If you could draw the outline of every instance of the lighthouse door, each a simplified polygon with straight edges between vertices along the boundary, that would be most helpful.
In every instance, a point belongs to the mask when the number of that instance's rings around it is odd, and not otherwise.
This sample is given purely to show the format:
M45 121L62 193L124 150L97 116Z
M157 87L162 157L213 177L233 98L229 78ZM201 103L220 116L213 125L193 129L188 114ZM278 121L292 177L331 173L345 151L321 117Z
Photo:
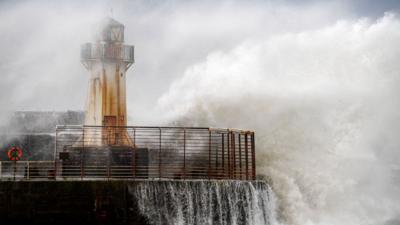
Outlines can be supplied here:
M116 140L117 132L116 133L117 128L116 127L117 123L116 116L104 116L103 125L104 127L105 125L105 130L103 138L104 142L108 145L114 145L116 144Z

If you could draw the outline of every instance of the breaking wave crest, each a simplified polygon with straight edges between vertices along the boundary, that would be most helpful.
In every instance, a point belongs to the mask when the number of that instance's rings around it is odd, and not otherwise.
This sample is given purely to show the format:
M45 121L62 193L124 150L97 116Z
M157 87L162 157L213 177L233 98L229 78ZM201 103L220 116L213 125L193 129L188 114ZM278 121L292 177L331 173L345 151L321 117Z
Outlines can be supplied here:
M194 125L254 129L256 133L256 151L258 173L271 179L273 189L277 196L278 214L285 224L308 224L349 225L395 224L400 216L400 167L398 163L400 159L400 140L396 134L400 133L400 121L398 116L400 89L400 20L396 14L388 13L376 21L361 19L354 21L340 21L333 25L317 30L282 34L260 41L248 41L227 52L212 52L205 60L188 68L183 77L177 80L159 101L160 115L166 115L168 120L181 125Z

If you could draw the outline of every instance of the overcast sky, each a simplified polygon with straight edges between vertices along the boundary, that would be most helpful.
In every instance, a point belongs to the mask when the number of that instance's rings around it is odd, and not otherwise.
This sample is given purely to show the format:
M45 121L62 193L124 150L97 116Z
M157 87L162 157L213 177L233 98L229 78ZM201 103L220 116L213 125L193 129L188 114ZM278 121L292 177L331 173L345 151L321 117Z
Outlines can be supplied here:
M338 1L294 1L287 0L263 1L104 1L47 1L1 1L0 6L0 28L2 32L0 39L0 72L1 76L0 87L0 104L3 110L84 110L88 73L80 63L79 54L80 44L92 40L94 24L102 18L112 14L114 18L125 24L126 44L135 45L136 64L129 70L127 83L128 95L128 109L131 121L135 123L149 122L153 116L154 108L158 100L169 88L173 81L183 76L186 70L195 64L204 61L210 53L218 51L226 52L247 41L268 39L269 37L291 32L301 32L319 29L336 23L341 20L355 20L364 17L374 20L389 11L398 11L400 5L399 1L392 0L376 1L372 0Z

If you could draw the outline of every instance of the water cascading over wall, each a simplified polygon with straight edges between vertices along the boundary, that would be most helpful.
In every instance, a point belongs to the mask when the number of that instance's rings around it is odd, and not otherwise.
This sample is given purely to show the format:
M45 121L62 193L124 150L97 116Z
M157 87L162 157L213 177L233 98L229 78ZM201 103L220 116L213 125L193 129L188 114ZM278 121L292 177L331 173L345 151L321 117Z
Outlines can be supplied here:
M275 205L274 195L269 185L262 181L256 181L252 182L244 181L195 181L162 181L158 182L150 181L146 181L142 182L137 185L129 187L129 191L133 196L137 203L140 214L146 218L149 224L156 225L182 224L193 225L271 225L276 224Z

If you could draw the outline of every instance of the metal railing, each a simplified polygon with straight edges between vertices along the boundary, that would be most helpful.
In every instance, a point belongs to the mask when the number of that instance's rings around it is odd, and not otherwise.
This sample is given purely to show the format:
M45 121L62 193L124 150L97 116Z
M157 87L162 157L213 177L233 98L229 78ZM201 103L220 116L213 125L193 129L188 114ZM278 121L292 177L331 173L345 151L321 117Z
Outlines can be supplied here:
M0 161L0 180L28 180L55 179L55 161Z
M126 45L120 45L105 43L86 43L81 46L81 60L83 61L101 59L112 59L121 60L132 63L134 62L134 46Z
M54 161L0 161L0 180L36 180L40 179L55 180L130 179L221 179L254 180L256 171L255 162L255 145L254 132L250 131L187 127L113 127L91 126L58 126L56 130Z
M188 127L115 127L93 126L58 126L56 132L56 150L57 176L79 178L124 178L159 179L228 179L251 180L255 179L255 159L254 132L250 131Z

